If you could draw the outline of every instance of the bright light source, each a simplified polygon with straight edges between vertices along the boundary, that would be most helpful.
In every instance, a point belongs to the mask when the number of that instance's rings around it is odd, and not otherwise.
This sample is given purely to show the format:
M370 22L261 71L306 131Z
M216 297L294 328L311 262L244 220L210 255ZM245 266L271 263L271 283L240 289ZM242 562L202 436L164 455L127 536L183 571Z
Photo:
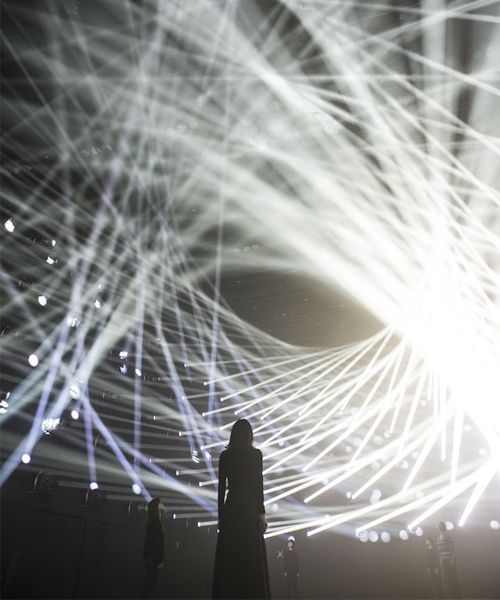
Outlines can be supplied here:
M71 415L72 419L77 420L79 419L79 411L75 409L74 408L71 412Z
M33 353L29 356L28 361L30 365L30 366L35 367L39 364L39 360L37 355Z
M402 540L408 540L409 538L409 534L407 530L400 530L399 535L399 536L401 539Z
M120 351L119 354L119 358L122 360L126 359L128 356L128 352L126 351Z
M368 535L369 541L374 543L378 541L379 537L378 533L376 531L372 530L373 531L370 531Z
M46 306L47 302L47 300L46 296L42 295L39 295L38 298L38 303L42 306Z
M11 233L15 230L15 227L13 222L12 219L7 219L9 220L5 221L4 226L7 231Z
M138 368L136 368L135 371L135 375L139 377L143 376L142 375L142 371Z
M76 399L74 400L79 399L80 395L80 389L79 385L75 383L71 385L69 393L70 393L71 398Z
M48 257L47 257L46 261L49 265L53 265L55 262L54 258L53 260L50 256Z
M94 481L91 481L89 485L89 489L93 491L93 490L97 490L99 487L98 483Z
M47 435L48 435L54 432L59 426L61 422L61 418L47 418L42 420L41 427L42 431Z
M385 531L383 532L382 532L380 537L381 541L385 543L389 543L391 540L391 536L389 532Z
M101 303L99 299L96 299L94 302L94 307L98 309L101 308Z
M423 529L419 526L415 529L414 533L418 536L422 536L423 534Z
M51 240L51 243L52 247L55 247L56 243L56 240L52 239L54 240Z
M450 531L454 529L455 528L453 523L450 521L446 521L445 524L447 530Z
M138 483L134 483L132 486L132 491L135 493L133 494L139 495L141 492L141 487Z
M30 463L31 459L31 458L30 454L26 453L24 453L21 458L22 462L25 464L26 464Z
M494 520L490 521L490 527L495 530L499 530L500 528L500 522L497 520Z

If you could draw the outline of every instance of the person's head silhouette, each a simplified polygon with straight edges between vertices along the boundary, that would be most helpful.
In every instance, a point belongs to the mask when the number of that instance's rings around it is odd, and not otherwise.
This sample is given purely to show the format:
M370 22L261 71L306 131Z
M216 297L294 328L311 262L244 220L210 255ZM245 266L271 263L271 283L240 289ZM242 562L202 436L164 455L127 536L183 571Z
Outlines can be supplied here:
M251 447L253 440L253 433L252 428L248 420L244 419L239 419L234 424L231 431L228 448L231 450L246 450Z
M160 520L161 514L165 509L165 507L162 503L160 497L155 497L149 502L147 506L148 518L148 522L157 521L155 520Z

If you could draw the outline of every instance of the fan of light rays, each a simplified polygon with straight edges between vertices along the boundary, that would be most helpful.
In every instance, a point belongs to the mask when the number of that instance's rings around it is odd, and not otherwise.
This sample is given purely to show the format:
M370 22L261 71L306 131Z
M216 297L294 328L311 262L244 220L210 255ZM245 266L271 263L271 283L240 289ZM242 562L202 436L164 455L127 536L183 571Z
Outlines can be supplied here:
M4 333L0 339L7 374L1 417L5 440L2 483L22 461L94 484L122 486L123 474L135 493L149 497L154 489L170 493L179 513L207 525L214 523L217 477L216 458L236 417L250 418L265 461L266 504L270 509L270 537L303 529L310 535L351 523L359 535L380 525L412 530L453 504L462 526L499 472L500 250L498 108L499 3L485 0L452 4L434 1L395 8L391 2L277 2L264 14L258 2L195 2L109 2L107 14L79 5L75 14L55 9L47 14L13 5L7 13L20 32L39 22L43 39L36 47L22 35L3 35L13 75L6 84L3 262L2 281L7 298L0 311ZM295 272L340 290L384 324L378 334L342 347L306 349L276 340L239 317L221 295L220 282L225 274L257 269ZM46 442L65 425L75 449L64 456Z

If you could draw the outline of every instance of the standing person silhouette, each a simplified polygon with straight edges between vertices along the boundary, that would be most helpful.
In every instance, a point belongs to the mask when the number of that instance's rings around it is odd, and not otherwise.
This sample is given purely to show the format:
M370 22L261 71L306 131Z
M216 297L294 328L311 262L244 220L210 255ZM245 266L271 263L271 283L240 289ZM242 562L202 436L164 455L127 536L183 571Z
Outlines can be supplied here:
M245 419L240 419L233 424L228 447L221 454L219 460L218 507L219 521L213 580L212 598L217 599L270 599L270 592L268 570L265 544L263 536L267 527L263 495L262 452L252 446L253 433L250 423ZM228 494L225 500L226 480L228 484Z
M453 541L447 531L446 524L441 521L438 525L438 536L436 542L440 559L442 575L450 598L457 600L461 600L461 592L458 577L455 556L455 549Z
M287 550L284 551L284 572L286 588L286 599L298 599L298 580L300 575L299 564L299 559L295 544L295 540L292 536L288 538L287 546Z
M141 598L147 599L150 598L155 588L159 573L159 569L163 566L164 550L163 530L161 522L161 515L165 508L161 501L157 496L148 503L147 512L146 530L143 551L143 556L145 564L145 575Z
M444 598L444 594L440 569L440 561L435 543L433 539L428 536L425 541L426 548L425 552L426 556L426 567L429 580L436 598L440 599Z

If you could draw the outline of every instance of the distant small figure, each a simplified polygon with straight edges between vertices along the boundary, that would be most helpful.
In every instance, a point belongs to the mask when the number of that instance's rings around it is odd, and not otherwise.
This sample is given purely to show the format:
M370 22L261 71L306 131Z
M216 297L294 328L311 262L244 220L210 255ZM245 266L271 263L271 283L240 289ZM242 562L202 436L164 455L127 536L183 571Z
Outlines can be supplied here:
M442 575L450 598L457 600L461 600L461 594L456 565L454 543L447 531L446 525L443 521L438 524L438 536L436 542L440 560Z
M143 588L141 598L146 599L151 598L153 592L156 585L159 573L159 569L163 567L164 551L163 529L161 522L161 515L165 509L160 499L156 497L148 503L147 512L146 532L144 541L143 556L145 564L145 574Z
M286 599L298 599L298 581L300 573L298 553L296 549L296 543L294 537L289 537L286 550L284 552L283 558L286 593Z
M239 598L264 599L270 598L269 578L264 536L267 526L265 514L263 493L262 452L252 446L253 434L250 423L245 419L239 419L232 427L228 448L221 453L219 460L218 506L219 518L218 534L215 557L212 598L217 599L235 599ZM228 484L228 493L225 499L226 483Z
M427 573L433 590L437 598L441 599L444 598L444 594L441 576L440 565L440 561L435 543L433 539L428 536L425 541L426 547L426 557Z

